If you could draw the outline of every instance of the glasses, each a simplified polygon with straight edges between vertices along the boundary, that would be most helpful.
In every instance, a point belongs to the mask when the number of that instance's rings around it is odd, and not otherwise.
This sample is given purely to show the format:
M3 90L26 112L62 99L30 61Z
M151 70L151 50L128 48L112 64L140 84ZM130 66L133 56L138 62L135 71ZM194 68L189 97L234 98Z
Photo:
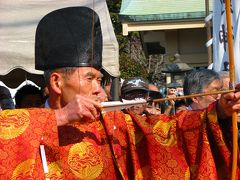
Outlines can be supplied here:
M142 98L146 99L148 96L148 92L143 91L139 92L141 91L137 92L136 91L134 92L130 92L123 95L122 98L126 100L130 100Z

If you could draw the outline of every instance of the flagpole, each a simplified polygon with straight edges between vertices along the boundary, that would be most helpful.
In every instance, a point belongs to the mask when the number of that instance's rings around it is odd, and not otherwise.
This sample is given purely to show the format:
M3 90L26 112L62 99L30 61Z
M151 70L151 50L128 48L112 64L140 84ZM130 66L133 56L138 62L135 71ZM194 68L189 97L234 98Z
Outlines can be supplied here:
M232 89L235 89L235 70L234 63L233 44L233 35L232 30L231 13L231 9L230 5L231 1L229 0L225 0L226 15L227 29L228 48L229 60L229 69L230 83ZM238 135L237 118L237 113L235 110L232 115L232 139L233 143L232 162L232 174L231 179L234 180L236 179L237 164L238 156Z
M209 41L212 37L210 36L212 36L211 33L211 22L209 21L207 21L206 24L207 40L208 43ZM208 64L209 66L212 62L212 45L210 45L207 47L208 55ZM205 6L206 18L209 14L209 0L205 0Z

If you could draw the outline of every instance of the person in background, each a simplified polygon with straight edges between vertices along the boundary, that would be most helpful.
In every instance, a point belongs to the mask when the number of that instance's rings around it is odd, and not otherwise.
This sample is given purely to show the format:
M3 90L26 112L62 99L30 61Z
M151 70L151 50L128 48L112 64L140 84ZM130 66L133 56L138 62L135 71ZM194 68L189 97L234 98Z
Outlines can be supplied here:
M149 88L148 86L149 91L159 92L159 88L157 86L153 84L149 84Z
M124 101L139 99L143 99L147 100L148 99L149 91L149 87L148 81L141 77L130 77L132 78L125 79L122 84L121 89L121 99ZM147 111L146 110L147 106L147 102L146 104L141 104L135 105L127 109L127 111L129 111L139 115L146 115Z
M183 110L185 110L189 107L188 106L185 100L181 99L182 100L176 100L175 102L175 106L174 104L175 108L175 113L177 113Z
M45 103L49 96L49 91L47 86L43 86L45 87L41 87L41 91L44 99L44 103Z
M181 84L176 82L171 83L167 84L167 88L166 97L169 98L175 98L175 97L183 95L183 90L181 89L183 89ZM170 100L166 102L165 101L164 110L164 114L169 115L174 115L176 113L175 100Z
M112 101L111 91L112 81L110 80L106 85L105 84L103 88L105 92L107 95L107 97L108 101Z
M16 108L26 108L39 107L43 107L44 102L44 98L42 92L38 87L28 84L23 86L19 89L18 89L15 95Z
M148 107L147 105L146 111L151 114L155 114L155 115L163 113L161 111L163 104L164 103L153 102L154 99L158 99L163 98L163 96L160 92L158 87L157 86L153 84L149 84L149 94L148 101L151 101L149 102L148 103Z
M222 89L223 85L222 81L218 73L212 70L206 69L201 69L197 70L193 70L186 75L184 81L183 89L184 91L184 95L187 95L201 93L206 93L211 92L218 91ZM212 103L219 99L220 95L207 95L209 96L205 96L190 98L186 99L186 103L188 104L188 109L191 110L198 110L204 108L206 108Z
M0 86L0 107L2 110L7 109L14 109L15 107L13 100L11 96L11 94L8 88L4 87L5 86Z

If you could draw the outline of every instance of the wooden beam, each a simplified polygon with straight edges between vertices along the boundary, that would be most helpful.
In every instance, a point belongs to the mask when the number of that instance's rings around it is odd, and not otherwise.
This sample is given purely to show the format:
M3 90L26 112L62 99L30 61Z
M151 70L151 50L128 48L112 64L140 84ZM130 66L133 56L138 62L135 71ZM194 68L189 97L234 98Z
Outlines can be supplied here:
M175 22L167 22L149 23L142 23L144 22L139 23L135 23L123 22L122 24L123 34L124 36L128 35L128 32L137 31L145 31L162 30L180 29L198 28L204 28L205 26L205 25L204 21L200 20L199 21Z

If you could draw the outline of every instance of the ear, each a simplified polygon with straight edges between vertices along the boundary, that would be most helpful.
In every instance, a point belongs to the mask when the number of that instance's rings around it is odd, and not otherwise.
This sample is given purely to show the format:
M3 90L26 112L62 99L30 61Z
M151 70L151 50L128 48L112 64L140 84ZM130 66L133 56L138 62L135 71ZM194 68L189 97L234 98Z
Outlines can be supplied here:
M50 85L52 89L56 94L60 95L62 92L63 79L62 75L56 72L53 72L50 77Z
M198 97L194 97L192 98L191 98L194 103L199 103Z

